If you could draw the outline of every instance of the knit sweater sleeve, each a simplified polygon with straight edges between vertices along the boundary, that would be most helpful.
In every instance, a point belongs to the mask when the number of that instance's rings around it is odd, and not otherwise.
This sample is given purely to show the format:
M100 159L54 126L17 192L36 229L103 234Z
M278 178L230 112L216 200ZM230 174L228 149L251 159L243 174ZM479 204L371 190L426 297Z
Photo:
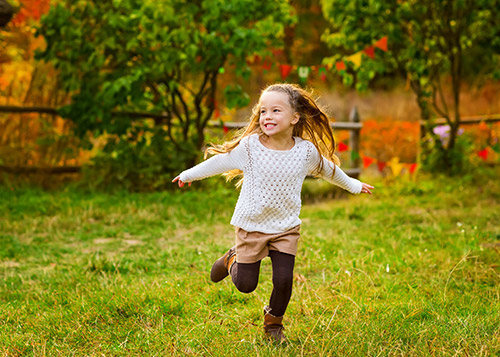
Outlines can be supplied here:
M331 183L336 185L346 190L351 193L356 194L360 194L362 189L362 184L359 180L350 177L342 170L336 165L328 160L324 157L320 155L315 146L311 142L311 151L312 151L309 162L309 173L313 173L318 164L320 159L323 161L323 167L320 176L324 179Z
M218 154L185 171L180 174L180 180L184 182L190 182L202 179L236 169L242 170L246 162L247 153L244 147L244 141L242 140L238 146L231 151L224 154Z

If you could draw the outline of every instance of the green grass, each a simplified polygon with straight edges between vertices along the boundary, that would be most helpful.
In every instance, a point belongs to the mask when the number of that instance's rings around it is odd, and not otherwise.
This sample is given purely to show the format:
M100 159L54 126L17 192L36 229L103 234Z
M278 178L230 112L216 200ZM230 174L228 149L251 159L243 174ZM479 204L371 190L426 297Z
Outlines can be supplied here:
M229 222L238 194L231 188L221 187L216 190L189 189L172 193L131 194L122 192L111 194L87 193L72 189L55 192L46 192L34 189L0 190L0 351L5 355L279 355L355 355L500 355L500 185L497 172L478 177L421 179L417 182L377 182L376 195L320 200L308 199L302 210L302 236L296 263L294 292L284 320L289 343L279 348L262 337L262 308L268 301L272 285L269 259L264 260L259 287L253 294L240 294L228 279L216 284L210 282L208 273L212 263L231 246L235 234ZM317 183L309 182L305 192L313 192Z

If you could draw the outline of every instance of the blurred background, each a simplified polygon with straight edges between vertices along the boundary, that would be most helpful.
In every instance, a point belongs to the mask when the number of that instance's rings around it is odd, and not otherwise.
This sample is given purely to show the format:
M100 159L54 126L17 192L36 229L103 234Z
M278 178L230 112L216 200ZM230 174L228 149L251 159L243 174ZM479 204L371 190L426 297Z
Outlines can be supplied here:
M93 188L119 187L132 190L147 191L169 188L171 177L201 159L206 142L221 142L247 119L262 89L273 82L298 83L314 92L334 123L350 121L355 115L362 125L352 130L336 127L337 149L344 167L383 177L411 176L422 170L453 175L468 172L484 165L495 166L499 161L500 106L498 1L323 1L315 0L262 2L236 1L150 1L116 0L107 2L47 0L1 0L0 56L0 181L11 186L26 183L48 187L69 181Z

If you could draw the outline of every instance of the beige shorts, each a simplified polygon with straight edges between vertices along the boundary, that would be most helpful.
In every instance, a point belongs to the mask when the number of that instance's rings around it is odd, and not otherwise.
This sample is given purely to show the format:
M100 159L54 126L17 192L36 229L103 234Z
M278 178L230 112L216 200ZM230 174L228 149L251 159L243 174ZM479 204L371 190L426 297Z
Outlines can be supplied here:
M254 263L261 260L269 255L269 250L273 250L293 255L295 256L297 252L298 242L300 235L300 225L299 225L289 230L281 233L271 234L267 234L259 232L248 232L242 228L236 227L236 261L242 263Z

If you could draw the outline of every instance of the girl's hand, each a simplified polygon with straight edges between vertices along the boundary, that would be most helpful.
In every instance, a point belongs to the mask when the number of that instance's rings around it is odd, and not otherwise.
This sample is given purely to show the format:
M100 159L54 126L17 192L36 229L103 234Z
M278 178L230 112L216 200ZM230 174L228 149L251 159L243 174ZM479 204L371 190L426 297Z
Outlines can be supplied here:
M374 186L369 185L369 184L361 182L362 184L362 188L361 193L366 193L371 195L372 194L371 190L374 189Z
M178 182L178 185L181 189L185 184L186 183L180 180L180 176L178 176L172 180L173 183ZM191 182L190 183L189 181L188 186L191 186Z

